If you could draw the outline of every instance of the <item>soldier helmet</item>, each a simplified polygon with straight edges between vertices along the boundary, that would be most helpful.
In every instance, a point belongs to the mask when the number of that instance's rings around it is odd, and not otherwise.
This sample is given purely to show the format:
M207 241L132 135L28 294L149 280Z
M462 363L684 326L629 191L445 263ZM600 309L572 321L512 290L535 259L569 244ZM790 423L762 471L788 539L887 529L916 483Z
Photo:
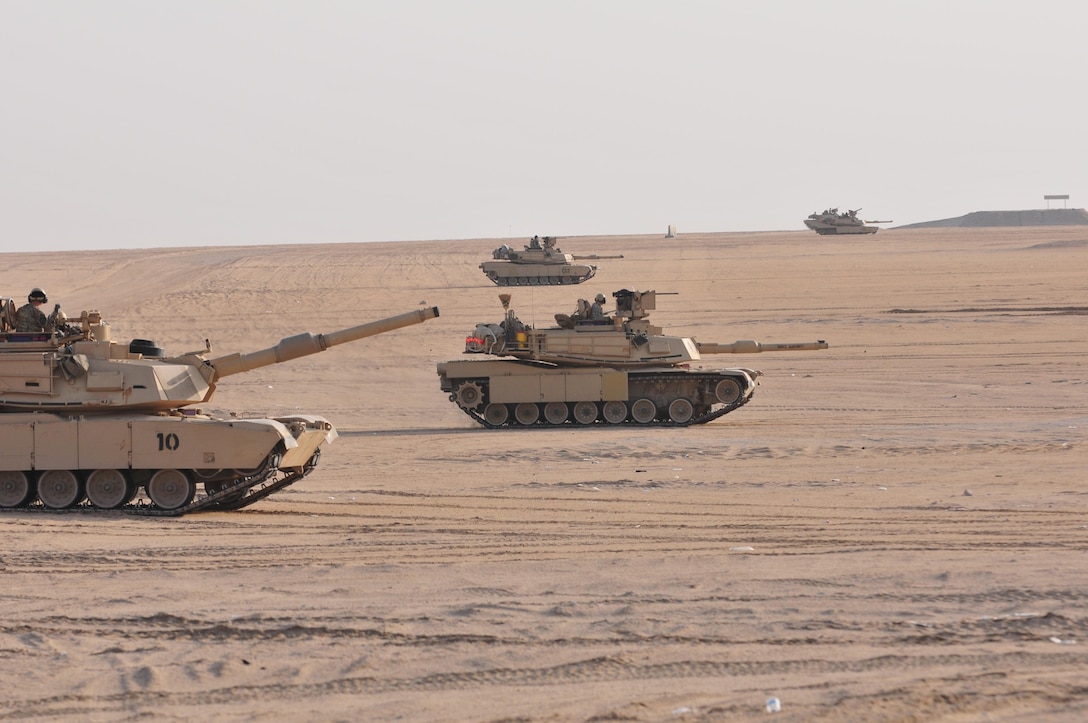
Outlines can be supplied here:
M603 303L606 301L606 297L601 293L598 293L595 298L595 301L599 303Z
M33 288L28 296L28 301L31 302L37 301L43 303L47 303L48 299L46 294L41 288Z

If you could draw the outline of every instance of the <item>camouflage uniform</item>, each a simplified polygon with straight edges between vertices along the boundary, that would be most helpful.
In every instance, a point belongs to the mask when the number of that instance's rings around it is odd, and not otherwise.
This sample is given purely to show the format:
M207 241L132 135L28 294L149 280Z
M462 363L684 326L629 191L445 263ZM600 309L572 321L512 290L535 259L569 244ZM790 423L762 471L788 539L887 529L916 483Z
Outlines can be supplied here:
M32 303L28 303L17 310L17 315L16 332L40 332L52 330L52 325L45 314Z
M603 319L605 315L603 308L604 299L603 295L598 294L595 298L594 302L590 308L589 319Z

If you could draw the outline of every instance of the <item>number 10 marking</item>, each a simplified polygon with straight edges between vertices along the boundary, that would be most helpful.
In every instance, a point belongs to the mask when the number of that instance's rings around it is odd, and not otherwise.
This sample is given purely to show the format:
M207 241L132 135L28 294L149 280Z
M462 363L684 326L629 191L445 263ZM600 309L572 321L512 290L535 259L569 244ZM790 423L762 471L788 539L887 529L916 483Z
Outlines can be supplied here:
M159 452L160 451L167 450L173 451L178 449L180 443L179 438L175 433L162 434L161 432L157 434Z

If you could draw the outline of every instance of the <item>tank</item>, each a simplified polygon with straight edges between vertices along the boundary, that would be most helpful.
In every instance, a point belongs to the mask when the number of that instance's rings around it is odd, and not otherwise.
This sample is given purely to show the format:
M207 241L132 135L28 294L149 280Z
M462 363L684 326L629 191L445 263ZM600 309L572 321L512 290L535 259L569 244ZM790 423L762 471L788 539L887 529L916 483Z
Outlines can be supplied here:
M62 319L53 333L17 333L13 301L0 300L0 509L65 509L74 507L116 509L143 514L175 516L201 510L232 510L247 506L301 479L314 469L323 447L337 437L334 426L321 416L298 414L275 418L215 418L192 406L210 401L223 378L324 351L328 348L428 320L440 314L435 306L324 334L305 333L285 338L274 346L259 351L214 356L207 340L204 349L171 356L149 339L113 342L109 326L98 311L84 311L77 321ZM149 500L133 503L140 491Z
M616 310L597 319L589 319L582 303L574 314L555 314L556 327L535 329L521 322L509 307L510 295L500 294L506 317L499 324L479 324L466 340L465 355L479 357L441 362L437 368L441 389L449 394L449 400L481 425L494 428L575 425L638 425L683 426L706 423L735 410L751 400L760 372L747 368L705 369L694 366L704 355L816 350L829 348L825 341L769 344L743 340L728 344L698 342L692 338L667 335L648 321L649 312L656 309L657 292L621 290L614 292Z
M499 286L558 285L579 284L593 277L598 269L595 265L575 263L584 260L619 259L622 255L609 256L589 255L582 256L565 253L556 246L556 237L544 237L534 236L521 252L517 251L505 244L493 251L493 260L480 264L480 268L486 276Z
M832 208L820 213L810 214L804 222L807 227L821 235L862 234L874 234L880 229L876 226L870 226L865 224L890 223L890 221L863 221L857 215L861 209L847 211L840 214L837 208Z

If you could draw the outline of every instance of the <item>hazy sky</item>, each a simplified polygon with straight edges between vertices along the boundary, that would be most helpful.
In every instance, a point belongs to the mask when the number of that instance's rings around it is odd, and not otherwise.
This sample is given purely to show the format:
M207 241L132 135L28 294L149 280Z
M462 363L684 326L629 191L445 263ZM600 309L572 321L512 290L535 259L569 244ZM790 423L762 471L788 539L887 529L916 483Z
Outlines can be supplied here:
M825 207L862 208L863 218L911 223L982 210L1044 208L1043 194L1070 193L1069 207L1088 207L1088 4L1081 0L857 0L754 1L636 0L306 1L0 0L0 158L0 251L563 235L684 232L803 229L802 218Z

